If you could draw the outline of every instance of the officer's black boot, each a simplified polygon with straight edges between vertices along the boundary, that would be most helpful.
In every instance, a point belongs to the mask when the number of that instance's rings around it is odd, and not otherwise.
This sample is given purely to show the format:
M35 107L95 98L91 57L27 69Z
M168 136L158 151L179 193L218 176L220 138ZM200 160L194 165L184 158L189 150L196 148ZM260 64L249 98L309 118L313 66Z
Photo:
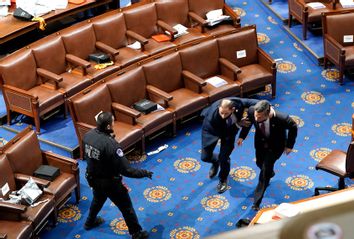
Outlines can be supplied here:
M209 178L211 179L215 177L218 172L219 168L219 162L217 161L215 162L213 162L211 167L209 171Z
M84 229L87 230L91 230L93 228L97 227L102 224L104 223L104 219L100 217L97 217L93 222L89 220L86 221L84 225Z
M135 232L132 236L132 239L146 239L150 236L149 235L147 231L140 231L136 233Z

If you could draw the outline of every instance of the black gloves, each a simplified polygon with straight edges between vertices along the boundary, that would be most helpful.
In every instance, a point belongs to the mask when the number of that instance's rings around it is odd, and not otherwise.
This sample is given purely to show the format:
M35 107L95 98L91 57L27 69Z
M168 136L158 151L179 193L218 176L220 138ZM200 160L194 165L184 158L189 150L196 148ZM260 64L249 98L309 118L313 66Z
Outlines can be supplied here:
M144 177L146 177L150 179L152 179L153 172L146 170L143 169L143 171L142 169Z

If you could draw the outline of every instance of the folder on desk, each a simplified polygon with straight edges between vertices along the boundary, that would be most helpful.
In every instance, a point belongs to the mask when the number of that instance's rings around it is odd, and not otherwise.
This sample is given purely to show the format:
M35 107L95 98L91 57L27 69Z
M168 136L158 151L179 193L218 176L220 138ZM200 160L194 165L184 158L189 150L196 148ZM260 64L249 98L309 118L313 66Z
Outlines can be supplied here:
M156 35L153 35L152 37L155 41L159 42L163 42L170 41L171 39L171 37L164 34L160 34Z

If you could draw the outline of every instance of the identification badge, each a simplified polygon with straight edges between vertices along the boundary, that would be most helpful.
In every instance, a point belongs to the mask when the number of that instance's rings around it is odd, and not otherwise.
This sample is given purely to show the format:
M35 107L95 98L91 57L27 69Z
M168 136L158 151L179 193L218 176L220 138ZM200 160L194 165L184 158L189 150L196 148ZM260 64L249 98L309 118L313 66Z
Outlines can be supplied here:
M120 157L123 157L124 155L124 154L121 148L119 148L116 150L116 154Z
M353 35L344 35L343 38L343 42L346 43L353 43Z
M1 189L2 196L5 196L10 190L9 185L10 184L6 183L5 184Z
M236 54L237 59L246 57L246 50L239 50L241 51L237 51Z

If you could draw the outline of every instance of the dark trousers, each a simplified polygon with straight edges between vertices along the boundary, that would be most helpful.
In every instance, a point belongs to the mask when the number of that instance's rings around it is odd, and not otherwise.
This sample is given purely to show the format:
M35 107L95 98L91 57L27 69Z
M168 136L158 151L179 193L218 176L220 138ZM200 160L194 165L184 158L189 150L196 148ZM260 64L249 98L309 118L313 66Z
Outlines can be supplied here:
M256 148L256 163L257 165L260 169L259 180L254 193L254 204L258 206L260 205L267 187L268 187L271 178L273 173L274 165L276 161L279 157L276 156L271 150L267 149L257 150Z
M102 180L93 179L94 183L92 183L93 189L93 200L90 207L90 211L86 223L89 224L93 223L96 219L96 217L99 212L108 198L118 207L122 214L130 234L136 233L142 230L132 204L130 197L126 188L122 184L121 180L108 180L106 179Z
M217 144L217 141L207 146L203 146L201 154L201 159L203 162L214 163L219 163L220 167L219 175L218 176L220 181L224 182L227 180L230 170L230 156L234 148L235 138L236 135L226 138L221 138L221 140L220 151L218 155L214 153L213 152Z

